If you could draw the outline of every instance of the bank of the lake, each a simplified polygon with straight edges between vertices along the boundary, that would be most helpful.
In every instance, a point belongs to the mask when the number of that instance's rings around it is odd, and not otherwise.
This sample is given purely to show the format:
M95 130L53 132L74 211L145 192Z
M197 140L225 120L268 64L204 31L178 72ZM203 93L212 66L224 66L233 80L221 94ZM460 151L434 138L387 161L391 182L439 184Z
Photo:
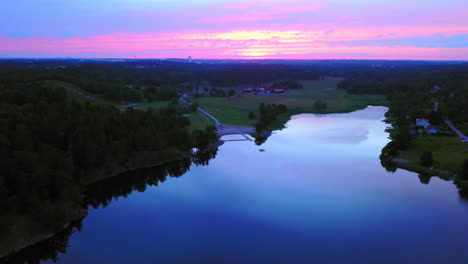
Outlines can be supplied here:
M276 121L270 128L275 129L282 128L285 123L289 120L291 116L304 113L318 113L322 114L339 113L347 113L358 110L364 109L369 105L380 105L384 106L388 103L384 95L358 95L350 94L343 90L338 89L337 85L343 78L325 77L325 78L316 80L307 80L299 81L303 87L298 89L289 90L284 94L258 94L254 95L248 94L242 94L239 90L237 95L232 97L219 97L205 96L192 98L192 101L197 103L208 112L218 118L221 123L225 124L247 126L254 126L259 117L259 106L261 103L268 104L282 104L288 107L288 111L279 116ZM328 106L324 109L319 110L315 108L314 103L318 100L324 100ZM249 119L249 112L254 112L255 119Z
M435 178L428 180L408 171L400 170L391 173L382 168L378 157L383 147L389 142L383 115L387 109L383 107L369 107L363 110L345 114L317 115L303 114L292 117L284 130L274 132L270 139L261 146L264 151L250 141L227 142L219 148L218 155L205 166L192 165L182 176L161 178L164 184L137 184L128 191L124 180L113 183L115 190L113 195L109 182L108 194L88 208L89 214L83 221L81 231L71 235L67 242L68 248L58 255L58 263L121 263L136 262L140 263L209 262L262 263L281 262L308 263L315 262L339 263L348 262L371 263L444 263L447 259L456 264L466 263L468 256L465 250L467 226L467 202L460 199L454 184ZM107 192L104 185L95 190L96 194Z
M16 224L10 228L19 232L10 234L15 238L3 238L0 242L0 259L10 254L13 254L25 248L50 238L55 234L65 229L72 223L86 217L87 213L87 209L82 209L80 205L70 203L67 207L73 208L61 220L64 224L53 229L30 233L24 233L25 227L29 225L29 222L34 221L34 217L28 215L22 216L12 215L8 221ZM109 162L99 168L85 172L81 184L81 188L85 191L87 186L91 185L130 171L159 166L174 161L184 159L191 157L192 153L188 152L182 152L174 150L169 150L163 153L157 152L141 152L128 158L128 161L124 164L118 164L114 162ZM213 147L219 146L222 142L216 142Z
M459 176L464 160L468 159L468 144L462 142L459 137L447 128L440 130L438 134L432 135L419 135L415 132L410 132L408 128L399 128L394 118L391 117L386 119L386 122L389 126L388 130L394 141L402 131L401 129L406 129L409 136L408 145L403 149L397 149L387 147L382 150L388 157L388 153L392 161L395 163L396 167L404 169L428 176L437 176L445 180L457 180L459 185L468 186L468 181ZM432 157L432 166L423 166L421 163L421 155L426 152L430 152Z

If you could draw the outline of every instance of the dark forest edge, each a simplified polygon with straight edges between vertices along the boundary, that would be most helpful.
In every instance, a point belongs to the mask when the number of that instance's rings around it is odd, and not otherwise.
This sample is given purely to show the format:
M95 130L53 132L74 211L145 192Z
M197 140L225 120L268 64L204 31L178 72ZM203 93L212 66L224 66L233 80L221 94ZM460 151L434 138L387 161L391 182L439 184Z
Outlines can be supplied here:
M37 240L47 234L61 230L68 222L82 216L83 193L87 185L129 170L159 165L166 162L191 157L193 148L205 149L218 140L214 126L203 130L189 129L190 121L182 115L181 110L176 106L172 105L156 110L141 111L130 108L123 112L112 105L106 105L81 101L72 96L63 88L47 86L37 82L5 83L0 86L0 143L1 147L0 186L0 255L4 255L27 244L30 239Z
M192 164L201 165L203 166L208 164L209 160L214 158L217 153L216 147L209 150L195 153L192 157L170 162L159 166L129 171L116 176L108 178L96 183L88 185L85 190L82 207L83 215L79 215L68 224L66 228L63 228L54 234L50 233L28 246L17 253L9 255L1 260L1 263L39 263L46 260L58 261L59 254L67 252L70 237L75 233L81 231L82 226L82 222L86 214L88 206L95 208L101 207L105 208L110 204L112 200L121 197L126 197L134 192L143 192L148 188L152 186L156 187L165 182L168 177L179 177L187 172Z

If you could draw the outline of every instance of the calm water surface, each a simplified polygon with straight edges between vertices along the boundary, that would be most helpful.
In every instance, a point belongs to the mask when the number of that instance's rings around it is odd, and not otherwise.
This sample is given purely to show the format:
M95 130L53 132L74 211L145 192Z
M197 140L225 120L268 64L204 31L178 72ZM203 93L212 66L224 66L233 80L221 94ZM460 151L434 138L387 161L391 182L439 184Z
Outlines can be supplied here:
M381 150L389 140L385 129L387 125L383 121L386 107L370 107L353 113L318 116L310 114L297 115L290 120L286 129L276 132L260 147L248 141L226 142L208 166L192 166L189 172L178 178L169 178L157 187L149 187L143 192L136 192L113 201L105 208L90 208L88 217L83 220L82 231L71 236L68 252L59 256L59 263L455 263L468 263L468 207L465 201L461 200L453 183L432 178L428 185L421 184L417 174L401 170L391 174L381 167L379 157Z

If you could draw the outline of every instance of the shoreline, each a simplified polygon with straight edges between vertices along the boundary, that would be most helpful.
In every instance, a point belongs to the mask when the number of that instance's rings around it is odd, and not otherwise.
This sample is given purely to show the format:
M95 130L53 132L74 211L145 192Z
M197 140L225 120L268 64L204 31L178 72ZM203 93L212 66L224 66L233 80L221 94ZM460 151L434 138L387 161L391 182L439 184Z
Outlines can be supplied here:
M4 250L6 252L0 252L0 260L9 256L17 253L27 248L49 239L53 237L64 230L70 227L72 223L81 219L82 219L88 215L88 209L83 209L76 212L75 215L69 217L65 222L63 226L60 230L54 231L50 231L36 234L27 239L20 241L23 242L19 245L10 247Z
M364 105L353 105L352 108L342 109L331 111L323 110L325 111L308 111L302 108L297 108L289 110L284 113L280 114L277 119L272 122L268 127L269 130L282 130L285 126L285 125L291 118L293 116L301 114L342 114L351 113L356 111L363 110L370 106L377 106L388 107L388 105L366 104Z
M218 136L234 135L239 134L250 134L255 132L255 127L251 126L243 126L233 125L223 124L222 127L218 127L218 131L217 132Z
M85 187L112 178L124 173L147 168L157 167L170 162L184 159L190 157L193 153L185 152L177 152L169 158L159 159L156 161L150 162L140 166L129 166L133 157L123 166L116 166L112 168L108 164L89 173L95 175L92 180L84 181L81 186ZM68 217L65 221L64 227L57 231L52 231L42 232L25 239L18 239L18 245L8 247L4 250L0 251L0 260L9 256L17 253L31 246L51 238L66 229L74 222L87 216L88 212L88 208L79 210L75 214ZM209 149L218 147L224 143L222 140L217 140Z
M157 161L146 161L145 164L140 164L131 166L132 161L139 156L130 157L125 165L115 166L113 167L108 164L89 173L94 175L93 180L89 180L82 183L82 186L85 187L117 176L127 172L135 171L141 169L156 167L171 162L180 160L191 157L193 154L189 152L182 152L176 151L171 154L170 157L162 159L157 159ZM8 247L4 252L0 251L0 261L4 258L17 253L24 249L51 238L66 229L74 222L87 216L88 212L87 208L79 210L73 215L69 216L65 221L64 227L57 231L50 231L37 234L28 239L19 240L23 243L19 245ZM224 144L223 140L219 139L211 144L205 151L211 150ZM146 152L142 153L138 153L144 155L149 153Z

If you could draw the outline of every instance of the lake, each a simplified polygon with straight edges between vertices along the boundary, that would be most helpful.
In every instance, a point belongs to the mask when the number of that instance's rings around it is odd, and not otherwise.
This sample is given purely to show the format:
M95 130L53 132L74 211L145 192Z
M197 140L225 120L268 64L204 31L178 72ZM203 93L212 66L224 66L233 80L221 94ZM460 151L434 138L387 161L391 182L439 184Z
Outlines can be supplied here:
M89 214L82 222L82 230L71 235L66 253L59 254L59 263L299 263L468 263L468 203L461 199L453 183L433 177L428 184L422 184L417 174L402 170L387 172L380 164L379 156L382 149L389 141L384 121L385 107L370 107L353 113L323 115L303 114L294 116L282 131L277 131L260 147L249 141L230 141L219 147L216 157L206 166L191 165L190 170L179 177L168 177L156 187L139 183L134 189L140 191L124 190L125 186L116 187L127 197L122 196L96 208L89 206ZM241 139L241 136L229 136L224 139Z

